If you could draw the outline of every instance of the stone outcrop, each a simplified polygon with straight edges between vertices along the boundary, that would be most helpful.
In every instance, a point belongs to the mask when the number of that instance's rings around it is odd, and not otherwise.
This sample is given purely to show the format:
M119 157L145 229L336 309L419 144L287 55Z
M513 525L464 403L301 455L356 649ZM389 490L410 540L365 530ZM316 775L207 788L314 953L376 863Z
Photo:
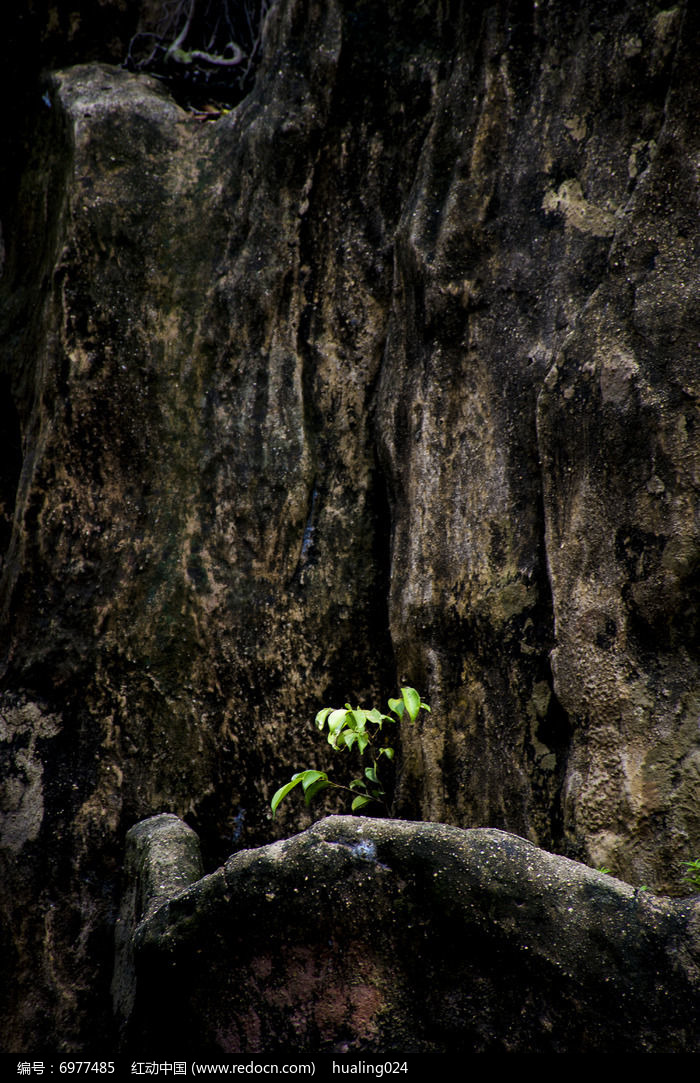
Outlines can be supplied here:
M134 937L141 923L156 913L159 908L201 878L203 871L199 841L196 835L183 821L172 815L162 814L141 822L128 832L124 874L124 887L115 933L115 964L112 989L115 1016L123 1032L133 1013L136 990L134 952Z
M578 863L546 853L524 840L493 829L464 830L437 824L331 816L294 838L233 855L222 868L165 898L160 878L164 864L177 873L181 865L172 856L172 839L188 829L173 817L157 817L140 825L127 837L128 895L141 898L141 913L126 905L134 957L120 971L130 975L134 993L124 1027L124 1046L147 1056L174 1049L217 1057L327 1052L381 1054L500 1052L697 1052L700 1030L698 902L657 898ZM148 894L157 864L157 899ZM185 878L194 877L186 858Z
M436 707L430 728L412 742L401 792L419 793L419 811L428 818L499 825L612 867L632 880L670 888L683 849L697 842L698 675L694 645L697 598L697 302L689 244L697 243L696 90L685 86L698 43L694 14L641 6L600 20L536 9L532 22L490 8L476 27L467 21L428 134L397 232L394 299L378 393L378 436L393 494L392 635L400 670L415 674Z
M585 842L586 856L623 870L633 880L649 871L666 886L673 884L668 874L684 847L697 848L700 808L698 620L699 609L698 488L700 469L698 427L700 323L696 282L698 174L691 161L698 162L697 87L686 87L686 74L697 55L697 39L681 39L657 132L640 133L626 160L628 193L613 197L616 227L609 237L606 271L553 360L538 396L538 432L543 476L547 555L552 587L557 642L553 653L554 687L574 730L562 801L567 834ZM656 36L647 60L648 79L655 78L676 12L666 10L648 24ZM625 162L610 172L617 178Z
M208 122L179 106L160 81L97 62L54 72L30 95L21 152L0 164L0 412L0 639L2 643L0 848L3 1043L22 1052L32 1040L100 1051L110 1025L109 963L124 832L137 821L163 809L184 817L201 835L206 868L219 866L231 851L309 826L312 814L289 800L275 825L268 816L271 793L296 769L330 763L311 722L322 704L383 703L401 681L417 686L433 713L406 737L397 770L396 810L401 816L504 829L660 890L681 892L682 861L700 854L697 575L697 266L697 12L692 4L558 5L277 2L268 17L255 88L239 105ZM51 39L40 55L49 60L109 59L137 25L142 5L113 2L104 52L88 33L82 54Z

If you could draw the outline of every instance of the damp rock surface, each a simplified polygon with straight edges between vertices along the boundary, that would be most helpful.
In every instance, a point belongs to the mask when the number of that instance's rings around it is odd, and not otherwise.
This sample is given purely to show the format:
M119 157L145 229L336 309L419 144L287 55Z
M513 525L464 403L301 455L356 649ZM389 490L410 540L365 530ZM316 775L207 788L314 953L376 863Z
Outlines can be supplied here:
M178 105L159 80L114 65L141 16L141 4L112 1L104 8L104 47L93 22L47 2L13 15L22 103L0 170L0 1011L3 1047L23 1053L34 1043L97 1056L117 1037L111 1013L111 956L124 837L133 824L163 809L184 818L200 834L205 868L219 868L235 847L257 847L310 826L311 814L290 797L273 824L268 801L296 769L331 766L312 719L323 705L383 706L401 683L416 687L433 712L405 736L396 767L395 812L404 817L506 831L664 892L682 893L682 862L700 854L698 547L698 7L690 2L579 5L278 0L270 9L252 93L209 121ZM41 49L32 37L45 10L50 33Z
M465 830L438 824L331 816L296 837L233 855L222 868L162 901L136 926L133 938L134 1000L124 1031L125 1048L152 1052L185 1045L188 1052L237 1056L315 1052L384 1054L498 1052L692 1052L698 1049L698 903L653 896L575 862L542 851L522 838L492 829ZM152 833L151 861L158 861L159 835Z

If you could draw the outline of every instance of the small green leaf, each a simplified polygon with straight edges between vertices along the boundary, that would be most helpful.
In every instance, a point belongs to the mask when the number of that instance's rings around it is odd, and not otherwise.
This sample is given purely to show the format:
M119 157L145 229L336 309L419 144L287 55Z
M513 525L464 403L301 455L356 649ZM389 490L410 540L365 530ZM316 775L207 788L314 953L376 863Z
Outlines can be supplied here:
M402 719L405 707L403 700L390 698L388 702L389 709L397 715L399 719Z
M280 788L275 793L271 801L271 807L274 819L277 809L282 800L286 797L291 790L301 782L301 775L295 775L291 781Z
M407 711L412 722L414 722L419 712L421 705L420 697L416 690L410 687L402 687L401 692Z
M325 777L318 780L306 789L305 794L305 802L308 807L314 797L321 792L332 785L330 781Z
M375 767L367 767L364 772L366 777L374 784L379 785L379 780L376 771Z
M318 781L323 779L327 779L327 773L314 770L306 770L298 776L301 779L303 788L305 792Z
M348 712L349 719L349 723L353 728L359 732L364 732L365 728L366 712L359 709L356 709Z
M367 793L367 788L365 783L363 779L355 779L350 782L349 787L351 789L360 789Z
M379 755L384 754L389 760L393 760L395 754L393 748L389 746L379 749Z
M369 738L364 732L357 734L357 743L359 750L362 755L369 744Z
M351 806L351 810L355 811L368 805L372 803L372 798L364 795L358 795L353 801Z
M324 708L318 712L316 716L315 723L318 729L322 730L328 716L331 712L333 708Z
M344 709L337 709L330 712L328 719L328 723L330 731L336 731L338 730L347 724L347 717L348 711Z
M328 717L328 724L329 732L327 740L330 745L335 748L339 747L337 743L340 735L348 725L348 712L344 710L333 710Z

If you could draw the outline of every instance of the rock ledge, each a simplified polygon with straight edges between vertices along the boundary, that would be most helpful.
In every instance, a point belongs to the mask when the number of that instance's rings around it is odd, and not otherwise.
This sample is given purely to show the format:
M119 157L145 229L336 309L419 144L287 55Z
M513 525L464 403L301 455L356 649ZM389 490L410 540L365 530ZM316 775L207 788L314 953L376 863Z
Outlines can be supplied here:
M197 880L191 830L174 817L158 816L141 823L129 833L127 859L129 875L121 928L131 927L129 963L120 944L121 989L125 987L124 967L132 966L132 996L120 1005L125 1046L142 1052L185 1045L194 1052L246 1055L284 1052L460 1052L697 1051L700 948L697 901L657 897L570 860L547 853L519 837L491 829L463 830L445 825L334 816L292 838L235 854L215 873Z

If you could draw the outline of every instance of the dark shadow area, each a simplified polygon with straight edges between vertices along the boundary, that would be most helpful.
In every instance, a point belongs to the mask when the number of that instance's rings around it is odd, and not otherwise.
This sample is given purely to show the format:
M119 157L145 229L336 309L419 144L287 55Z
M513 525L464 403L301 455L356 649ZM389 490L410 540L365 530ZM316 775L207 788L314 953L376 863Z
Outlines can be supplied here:
M22 444L19 420L13 397L11 393L9 379L5 376L0 375L0 568L9 544L11 535L16 493L22 464Z
M271 4L268 0L178 0L163 3L160 17L152 29L138 31L131 40L125 65L128 70L148 73L164 81L175 99L181 106L204 111L214 103L223 106L234 106L251 91L261 51L263 25Z

